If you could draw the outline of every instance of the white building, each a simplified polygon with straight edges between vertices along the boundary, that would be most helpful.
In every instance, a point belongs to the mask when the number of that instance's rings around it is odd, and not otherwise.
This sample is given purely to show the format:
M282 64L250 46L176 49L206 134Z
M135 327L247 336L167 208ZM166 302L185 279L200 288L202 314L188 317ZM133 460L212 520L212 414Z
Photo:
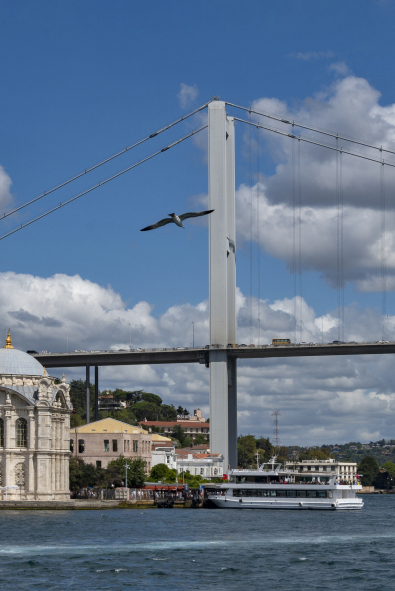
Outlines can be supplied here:
M30 355L13 348L9 331L5 346L0 351L0 499L20 500L69 500L69 437L71 405L69 394L69 386L66 382L64 376L60 384L55 384L55 378L48 376L44 367Z
M327 481L335 474L338 476L339 480L346 481L354 481L357 473L357 463L353 462L339 462L334 459L328 459L322 460L312 459L314 460L290 461L285 462L285 468L293 470L298 470L305 481L312 480Z
M221 454L196 453L188 449L176 449L173 447L167 447L163 446L152 450L152 467L158 464L165 464L171 469L176 469L178 474L189 471L191 475L199 475L206 479L211 478L221 478L223 475L223 470L224 456Z

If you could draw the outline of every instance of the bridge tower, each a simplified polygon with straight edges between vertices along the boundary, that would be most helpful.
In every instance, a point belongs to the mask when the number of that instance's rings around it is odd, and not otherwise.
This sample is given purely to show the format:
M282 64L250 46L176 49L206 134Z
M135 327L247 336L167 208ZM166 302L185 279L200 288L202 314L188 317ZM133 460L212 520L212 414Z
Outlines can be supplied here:
M225 103L221 101L213 101L208 106L209 152L209 209L216 210L209 217L209 281L210 351L210 449L212 453L221 453L225 456L224 471L237 466L237 373L236 360L228 357L228 344L236 344L236 242L235 219L235 148L234 119L227 116Z

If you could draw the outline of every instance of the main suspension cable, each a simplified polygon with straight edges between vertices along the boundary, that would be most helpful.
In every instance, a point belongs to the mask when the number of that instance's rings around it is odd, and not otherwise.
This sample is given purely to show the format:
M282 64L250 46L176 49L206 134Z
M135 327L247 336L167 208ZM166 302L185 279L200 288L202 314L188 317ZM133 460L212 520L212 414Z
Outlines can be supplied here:
M16 228L0 237L0 241L13 234L41 219L76 200L103 185L109 182L149 160L173 147L177 145L208 127L208 125L205 125L174 142L141 160L106 179L98 183L63 203L61 203L57 206Z
M385 161L354 152L338 148L325 144L300 136L299 136L278 130L252 122L245 120L240 118L234 117L234 120L264 129L282 136L300 140L307 143L325 148L345 154L357 157L369 161L383 164L387 166L395 168L395 163Z
M256 214L257 224L256 230L257 236L257 261L258 283L258 346L260 346L260 310L261 304L260 300L261 286L260 259L260 193L260 131L261 130L257 129L257 204L256 208L257 210Z
M298 127L316 133L339 139L345 141L380 151L380 153L384 152L389 153L395 155L395 151L390 149L385 148L372 145L365 142L336 134L328 131L322 130L298 123L294 121L290 121L284 118L279 117L248 108L237 105L232 103L226 102L227 105L233 107L252 113L286 124Z
M177 120L151 134L120 151L109 157L97 164L86 169L82 172L74 176L53 188L43 193L18 207L10 211L5 213L0 217L0 221L14 214L24 208L78 179L96 169L129 151L173 127L183 121L204 109L209 105L207 103L190 113L181 117Z
M296 189L295 166L295 143L292 139L292 201L293 223L292 239L293 243L292 260L293 291L294 309L294 342L296 345L297 337L297 274L296 263Z

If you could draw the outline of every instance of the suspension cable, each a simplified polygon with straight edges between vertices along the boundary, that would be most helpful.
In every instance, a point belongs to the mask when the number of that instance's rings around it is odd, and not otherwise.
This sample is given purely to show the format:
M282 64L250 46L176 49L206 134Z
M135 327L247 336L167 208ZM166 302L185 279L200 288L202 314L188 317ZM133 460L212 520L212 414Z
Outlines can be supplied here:
M303 304L302 265L302 201L301 178L301 170L300 147L300 141L298 141L298 194L299 210L298 221L299 237L299 266L298 264L299 272L299 283L300 305L300 342L303 342Z
M252 173L251 168L252 160L251 145L252 141L251 134L251 127L249 127L249 173L250 213L250 246L249 250L250 264L250 287L249 310L250 332L250 345L253 341L252 312L253 283L253 209L252 186ZM251 114L248 115L251 117Z
M170 144L132 165L126 168L112 176L98 183L63 203L61 203L57 206L31 220L2 236L0 236L0 240L1 240L15 233L59 209L67 205L103 185L109 182L160 154L177 145L208 127L208 125L205 125L174 142Z
M234 116L234 120L264 129L282 136L300 140L307 143L329 149L335 151L340 151L340 149L330 145L321 143L301 136L296 136L292 134L278 130L259 124L235 117ZM385 161L354 152L349 151L347 150L341 149L342 153L360 158L366 160L377 163L381 163L387 166L395 168L395 163Z
M339 342L341 339L341 313L340 280L340 217L339 174L339 160L338 141L338 137L336 137L336 146L337 150L335 155L336 157L336 206L337 211L336 220L337 239L336 264L336 280L337 302L337 338Z
M260 306L261 308L260 299L261 285L260 262L260 131L261 130L257 129L257 197L256 214L257 224L256 228L257 240L257 261L258 283L258 346L260 346Z
M322 130L305 125L279 117L269 114L254 110L250 108L246 108L232 103L226 102L227 105L233 107L271 119L286 124L294 126L314 132L320 134L335 138L352 143L377 150L395 155L395 151L385 148L372 145L365 142L336 134L328 131Z
M293 243L292 270L293 280L294 320L294 344L296 344L297 336L297 286L296 271L297 273L296 264L296 190L295 167L295 144L292 139L292 201L293 223L292 239Z
M345 340L345 319L344 317L345 305L344 301L345 297L345 286L344 263L344 206L343 183L343 165L342 150L340 150L339 157L340 170L339 173L339 194L340 216L340 272L341 316L341 339L343 343Z
M380 197L381 219L381 279L382 301L382 340L386 340L386 324L387 320L386 315L386 211L385 190L384 167L384 159L380 166Z
M209 105L207 103L190 113L181 117L177 120L162 128L120 151L109 157L97 164L86 169L82 172L72 177L64 182L32 199L31 200L4 214L0 217L0 221L14 214L24 208L65 186L118 157L127 152L153 138L204 109Z

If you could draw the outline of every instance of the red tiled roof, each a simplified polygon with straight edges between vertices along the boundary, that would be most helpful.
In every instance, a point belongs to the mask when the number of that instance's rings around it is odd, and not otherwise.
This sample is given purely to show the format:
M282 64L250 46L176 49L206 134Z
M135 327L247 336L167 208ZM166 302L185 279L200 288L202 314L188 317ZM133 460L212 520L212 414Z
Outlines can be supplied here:
M203 423L196 421L187 421L183 422L177 421L140 421L139 424L145 426L166 427L171 427L179 425L184 428L185 427L200 427L209 428L209 423Z

